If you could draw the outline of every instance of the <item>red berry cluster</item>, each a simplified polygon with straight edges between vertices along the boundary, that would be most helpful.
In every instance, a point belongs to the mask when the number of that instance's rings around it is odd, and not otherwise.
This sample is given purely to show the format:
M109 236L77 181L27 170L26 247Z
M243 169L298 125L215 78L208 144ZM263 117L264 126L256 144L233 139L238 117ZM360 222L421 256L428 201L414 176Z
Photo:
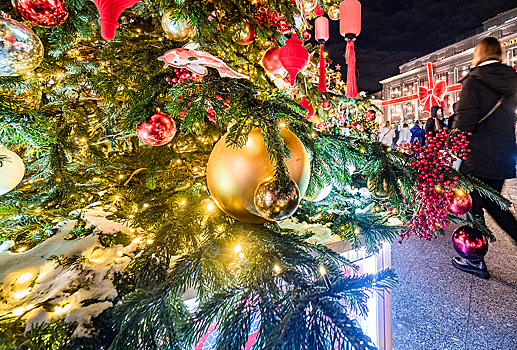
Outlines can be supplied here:
M408 229L402 230L399 238L408 237L412 233L422 238L429 240L436 237L439 232L451 223L447 220L449 207L452 202L453 192L459 180L455 175L452 181L445 179L446 172L450 171L453 164L457 158L467 160L468 145L467 136L459 134L449 136L445 127L433 136L430 132L426 139L426 144L422 147L418 144L407 144L403 147L407 153L416 156L417 161L412 163L413 168L418 174L416 193L412 198L409 208L414 208L414 215L408 223Z
M197 80L201 80L201 77L194 73L191 73L188 69L182 68L177 68L179 69L174 69L174 72L176 77L175 78L167 77L165 79L166 82L170 83L174 86L178 85L179 84L188 79Z
M274 28L278 30L283 34L287 33L291 30L291 26L275 11L268 7L260 4L258 11L251 16L257 21L260 26L266 29L272 29Z

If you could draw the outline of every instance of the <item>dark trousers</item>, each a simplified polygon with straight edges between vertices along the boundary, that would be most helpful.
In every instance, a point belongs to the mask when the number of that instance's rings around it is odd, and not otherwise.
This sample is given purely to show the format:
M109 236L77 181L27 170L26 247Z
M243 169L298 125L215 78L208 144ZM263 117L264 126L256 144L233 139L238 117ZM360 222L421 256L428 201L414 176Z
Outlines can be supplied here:
M486 198L481 196L476 190L471 193L472 201L472 207L471 212L483 218L484 216L483 207L487 211L501 228L505 231L517 242L517 221L511 212L503 210L499 205ZM491 187L499 193L501 192L505 180L498 180L476 177L478 179Z

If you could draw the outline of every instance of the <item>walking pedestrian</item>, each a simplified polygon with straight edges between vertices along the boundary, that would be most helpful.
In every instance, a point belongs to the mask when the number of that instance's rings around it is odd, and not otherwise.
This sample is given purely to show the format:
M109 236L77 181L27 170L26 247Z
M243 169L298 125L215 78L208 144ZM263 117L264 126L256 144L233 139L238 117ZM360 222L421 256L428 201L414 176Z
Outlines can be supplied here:
M467 160L462 162L460 172L470 175L480 180L500 193L506 178L516 178L516 140L514 123L517 104L517 73L510 67L503 63L503 54L500 42L491 36L482 40L476 47L474 53L473 68L462 81L462 88L453 127L465 133L473 133L468 139L471 152L467 155ZM500 227L505 231L517 242L517 221L509 211L504 211L495 203L474 191L471 195L473 204L470 212L484 219L483 207L489 213ZM470 273L482 278L488 278L489 274L484 259L477 261L462 259L457 257L452 260L453 265L460 270Z
M433 106L431 109L431 116L427 121L425 127L425 132L426 136L435 136L437 132L445 127L443 108L438 106Z
M384 126L381 130L379 136L379 142L381 142L386 145L390 147L392 146L393 140L395 136L395 131L391 126L391 122L387 121Z
M411 138L410 142L422 146L425 140L425 134L423 130L421 129L419 121L416 121L413 127L410 129L411 133Z
M411 141L411 132L407 123L404 123L399 135L399 138L397 142L397 146L402 146Z

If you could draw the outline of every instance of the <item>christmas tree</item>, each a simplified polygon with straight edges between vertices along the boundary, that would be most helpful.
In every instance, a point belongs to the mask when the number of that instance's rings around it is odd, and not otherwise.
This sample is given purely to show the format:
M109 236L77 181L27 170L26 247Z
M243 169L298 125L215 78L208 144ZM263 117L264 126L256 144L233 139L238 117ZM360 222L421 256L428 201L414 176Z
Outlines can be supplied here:
M384 242L406 235L403 224L418 222L422 210L411 204L417 197L413 189L419 178L414 151L394 150L372 140L375 126L367 113L374 108L366 97L350 98L339 74L330 69L320 47L296 41L312 34L312 20L324 11L333 19L339 19L339 1L264 1L76 0L31 2L27 0L0 1L12 19L0 18L0 141L5 148L0 149L0 349L191 349L212 329L217 329L217 349L241 349L253 343L254 349L372 349L376 347L353 320L352 314L365 315L368 293L388 290L396 284L396 275L389 269L374 275L354 275L354 265L324 245L332 240L342 240L376 253ZM476 187L505 206L506 202L480 184L444 167L442 180L469 190ZM435 224L425 238L441 233L445 225ZM460 217L449 215L441 223L462 222ZM349 136L341 132L343 125L353 129ZM183 301L196 298L192 306ZM321 74L327 78L321 89Z

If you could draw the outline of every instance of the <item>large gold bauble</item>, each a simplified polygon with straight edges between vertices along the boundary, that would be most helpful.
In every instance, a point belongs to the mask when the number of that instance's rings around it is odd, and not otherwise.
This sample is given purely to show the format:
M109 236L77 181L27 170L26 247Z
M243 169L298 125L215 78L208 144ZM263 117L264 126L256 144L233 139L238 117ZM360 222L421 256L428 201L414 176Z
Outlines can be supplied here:
M303 0L303 5L305 13L308 13L314 10L318 4L318 0Z
M251 131L246 143L242 148L226 146L226 138L228 134L224 135L217 143L211 153L207 167L207 184L212 197L220 209L230 216L238 220L251 223L263 223L267 221L259 215L255 208L254 201L254 191L260 183L274 174L274 166L271 162L262 137L260 129L256 128ZM305 193L308 186L310 175L310 161L304 146L297 136L286 128L281 128L281 135L284 142L291 152L291 158L285 161L292 179L297 183L301 198Z
M173 9L168 9L170 10L166 11L162 18L162 26L164 31L169 38L176 41L186 41L193 38L196 34L197 31L195 27L191 26L186 20L182 21L177 21L172 19L171 16Z

